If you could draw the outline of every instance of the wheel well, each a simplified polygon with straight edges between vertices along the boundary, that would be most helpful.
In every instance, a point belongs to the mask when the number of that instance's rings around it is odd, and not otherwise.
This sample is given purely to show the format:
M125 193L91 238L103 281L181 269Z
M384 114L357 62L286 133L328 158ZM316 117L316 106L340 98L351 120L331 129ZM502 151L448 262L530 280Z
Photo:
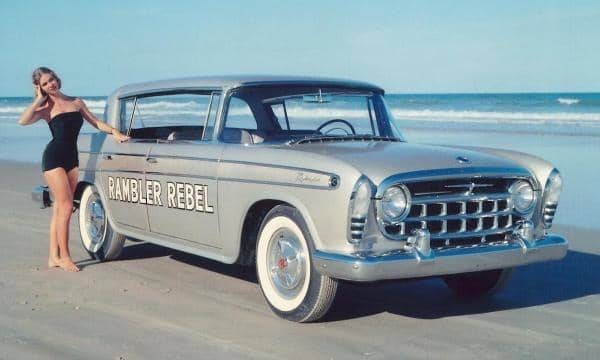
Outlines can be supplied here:
M76 186L76 187L73 198L75 207L79 208L79 203L84 190L87 186L92 185L91 183L85 182L79 182Z
M253 204L247 212L245 217L241 236L240 253L236 262L237 264L249 266L254 264L255 258L257 236L263 219L269 211L278 205L290 205L287 203L282 201L268 199L259 201Z

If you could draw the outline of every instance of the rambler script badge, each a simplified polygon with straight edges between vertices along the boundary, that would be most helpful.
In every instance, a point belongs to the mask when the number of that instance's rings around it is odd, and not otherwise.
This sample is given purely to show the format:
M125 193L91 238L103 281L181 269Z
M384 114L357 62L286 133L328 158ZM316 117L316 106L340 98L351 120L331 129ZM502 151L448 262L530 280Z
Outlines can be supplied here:
M158 206L165 206L162 184L158 181L148 179L144 181L142 179L132 178L116 177L108 176L108 197L112 200ZM209 205L208 192L208 186L203 184L194 184L175 182L166 182L166 207L171 208L208 213L214 213L214 207Z
M298 183L304 183L308 182L312 183L319 182L320 180L318 176L316 176L299 172L296 179Z

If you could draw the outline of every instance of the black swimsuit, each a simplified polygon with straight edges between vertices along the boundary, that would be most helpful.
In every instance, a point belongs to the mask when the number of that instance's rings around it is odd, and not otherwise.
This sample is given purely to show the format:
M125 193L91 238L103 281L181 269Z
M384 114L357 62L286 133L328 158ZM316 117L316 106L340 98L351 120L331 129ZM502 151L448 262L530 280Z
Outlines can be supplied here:
M47 145L43 154L42 163L43 172L56 168L61 167L67 172L79 165L78 161L77 138L80 130L83 123L83 119L81 113L77 111L61 113L55 116L48 122L53 138Z

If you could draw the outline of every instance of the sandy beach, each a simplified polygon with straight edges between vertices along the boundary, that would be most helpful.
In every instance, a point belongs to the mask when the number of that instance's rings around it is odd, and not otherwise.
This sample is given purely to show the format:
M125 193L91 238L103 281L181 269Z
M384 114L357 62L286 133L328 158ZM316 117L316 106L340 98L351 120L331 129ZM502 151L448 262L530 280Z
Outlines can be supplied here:
M127 241L121 260L103 263L90 260L80 244L76 220L72 221L70 245L74 260L83 268L79 274L46 268L50 210L40 210L30 197L31 188L43 182L39 164L0 161L0 228L3 248L0 253L0 359L187 359L192 358L331 359L446 358L452 359L561 358L593 359L600 350L600 244L598 231L562 225L553 229L570 240L570 251L563 261L531 265L517 270L507 288L494 298L472 302L459 302L439 279L359 285L344 284L330 312L322 322L313 324L296 324L279 319L270 311L260 292L254 271L234 266L228 266L151 244Z

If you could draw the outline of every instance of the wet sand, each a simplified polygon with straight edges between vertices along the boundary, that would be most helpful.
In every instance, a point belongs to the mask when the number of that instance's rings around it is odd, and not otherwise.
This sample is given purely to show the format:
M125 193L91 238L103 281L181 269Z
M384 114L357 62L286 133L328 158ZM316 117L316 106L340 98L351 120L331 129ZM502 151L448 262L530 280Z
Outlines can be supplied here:
M318 324L296 324L276 318L262 298L254 272L240 267L225 265L155 245L128 241L120 260L104 263L91 261L80 245L76 219L71 224L71 249L74 260L83 268L79 274L46 268L50 210L41 210L30 199L30 190L43 181L39 165L0 161L0 228L2 243L0 254L0 359L150 359L229 358L356 359L437 358L461 359L552 358L595 359L600 350L600 231L557 225L554 230L570 239L570 251L563 261L531 265L518 269L505 290L492 299L469 302L458 301L439 279L360 285L344 284L329 314Z

